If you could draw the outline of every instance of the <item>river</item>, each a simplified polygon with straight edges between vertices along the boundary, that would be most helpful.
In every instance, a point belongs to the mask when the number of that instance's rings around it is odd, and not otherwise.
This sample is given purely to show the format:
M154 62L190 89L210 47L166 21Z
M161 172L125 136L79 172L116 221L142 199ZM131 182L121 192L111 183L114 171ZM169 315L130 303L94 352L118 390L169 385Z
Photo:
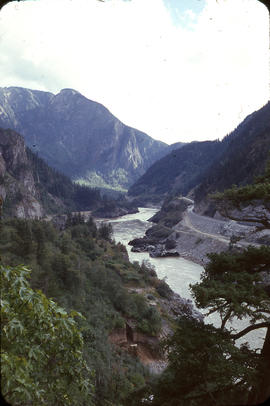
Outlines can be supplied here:
M111 223L113 228L113 237L116 242L120 242L127 247L129 258L131 262L137 261L141 263L144 260L148 260L155 268L157 274L160 279L164 278L173 291L186 298L193 299L188 285L199 282L203 267L193 262L180 257L155 258L151 258L148 253L135 253L131 251L131 246L127 245L129 241L135 238L142 237L147 229L151 227L151 223L147 221L150 218L157 212L157 209L151 208L139 208L139 213L126 215L115 219L103 220ZM249 333L237 341L237 345L248 341L251 348L261 348L265 337L266 329L261 329ZM215 314L205 318L205 322L212 323L216 326L220 326L220 318ZM236 330L244 329L248 324L247 320L238 320L232 324Z

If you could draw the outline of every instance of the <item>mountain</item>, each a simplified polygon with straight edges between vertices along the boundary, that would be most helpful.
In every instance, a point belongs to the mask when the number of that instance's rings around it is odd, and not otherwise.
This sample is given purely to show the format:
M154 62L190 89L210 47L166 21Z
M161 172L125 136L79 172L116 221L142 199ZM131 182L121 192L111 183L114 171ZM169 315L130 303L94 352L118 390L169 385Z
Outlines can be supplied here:
M211 164L216 158L220 156L226 146L221 141L206 141L204 142L194 142L183 146L173 151L153 164L146 172L129 190L129 196L138 197L145 199L151 199L162 198L167 194L185 194L197 184L201 175Z
M218 191L223 191L233 185L242 186L253 182L254 177L258 176L264 172L267 160L270 156L270 101L267 104L257 111L251 114L228 136L224 138L223 143L227 143L227 146L221 157L212 164L204 174L203 179L196 189L194 194L197 210L204 214L213 215L215 211L215 206L209 200L207 196L212 193Z
M42 217L44 213L44 209L39 200L39 195L35 183L33 173L30 168L26 152L23 138L11 130L4 130L0 129L0 194L3 204L5 213L7 212L18 217Z
M75 90L65 88L55 95L51 93L16 87L0 88L0 127L13 129L23 135L28 146L53 167L70 177L74 180L89 183L93 186L101 186L126 189L140 177L152 163L167 153L167 144L153 139L144 133L125 125L115 117L102 105L88 99Z
M89 210L99 208L102 204L102 200L99 191L75 184L66 176L51 168L39 157L26 147L22 136L12 130L4 130L0 128L0 196L3 202L3 212L4 216L11 216L25 218L40 218L47 214L53 214L79 210Z
M138 198L155 200L163 198L167 195L187 194L192 191L195 201L197 210L205 214L214 215L215 208L208 198L208 194L217 191L222 191L234 185L244 185L252 182L254 177L263 173L270 150L270 102L259 110L251 114L230 134L221 141L192 142L173 151L153 164L146 172L129 190L129 195Z

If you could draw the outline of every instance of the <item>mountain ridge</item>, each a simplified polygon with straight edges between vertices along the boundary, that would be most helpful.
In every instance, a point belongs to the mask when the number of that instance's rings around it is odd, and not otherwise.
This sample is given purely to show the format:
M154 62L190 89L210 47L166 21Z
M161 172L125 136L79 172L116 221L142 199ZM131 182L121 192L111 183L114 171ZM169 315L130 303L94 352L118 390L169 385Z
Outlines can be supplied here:
M58 94L15 87L0 88L0 126L4 128L11 128L24 136L27 145L36 152L52 166L69 176L74 180L89 183L94 182L94 186L104 186L125 189L144 173L149 166L167 152L168 145L160 141L155 140L142 132L124 124L110 113L108 109L101 104L90 100L73 89L62 89Z
M151 194L152 200L165 198L169 195L185 195L190 194L195 200L196 209L205 214L214 215L215 208L206 195L210 193L223 190L230 187L234 184L239 185L251 183L254 177L263 173L270 148L270 101L265 106L247 116L239 126L222 140L197 142L192 142L168 154L157 161L129 189L129 194L132 198L145 199L147 194Z
M204 174L204 178L194 191L195 205L198 211L203 214L212 215L216 212L216 206L209 200L208 195L217 191L222 192L233 185L242 186L253 182L255 177L264 173L265 167L270 151L270 101L260 109L247 116L233 132L222 140L228 143L227 147L222 155L220 160L215 160Z
M133 197L140 196L146 199L149 194L153 197L158 197L162 199L168 194L187 194L196 184L197 179L201 174L222 152L224 148L220 141L216 140L214 141L192 142L172 151L167 155L154 163L146 172L146 173L133 184L129 190L129 195Z

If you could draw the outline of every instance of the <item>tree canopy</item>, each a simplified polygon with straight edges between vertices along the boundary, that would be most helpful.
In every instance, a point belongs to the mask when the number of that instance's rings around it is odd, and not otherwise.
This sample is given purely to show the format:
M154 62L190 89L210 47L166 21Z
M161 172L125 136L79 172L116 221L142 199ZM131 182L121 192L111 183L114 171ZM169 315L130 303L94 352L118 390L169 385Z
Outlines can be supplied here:
M206 310L208 315L214 313L219 314L221 319L220 328L191 319L183 318L178 320L174 334L165 341L164 346L168 356L169 365L157 383L153 385L154 398L148 398L148 404L152 406L162 405L171 406L177 405L190 406L246 404L253 405L264 401L270 394L269 380L270 362L270 328L270 290L267 284L267 278L270 274L270 247L263 246L259 248L249 247L242 252L235 253L229 252L208 254L210 261L206 266L199 283L191 285L192 293L198 308ZM245 336L251 331L263 327L268 329L263 349L250 349L247 343L240 345L236 345L238 339ZM236 331L228 326L228 322L249 317L249 326L240 331Z

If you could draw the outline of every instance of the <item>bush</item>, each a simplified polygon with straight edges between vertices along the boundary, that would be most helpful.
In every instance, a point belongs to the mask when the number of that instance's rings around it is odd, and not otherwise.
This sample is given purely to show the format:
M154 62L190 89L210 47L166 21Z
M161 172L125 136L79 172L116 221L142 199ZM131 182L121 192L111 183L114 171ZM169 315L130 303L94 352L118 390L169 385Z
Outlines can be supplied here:
M160 280L158 283L157 287L156 285L156 290L159 294L161 296L165 298L169 299L173 293L173 291L172 290L164 280Z

